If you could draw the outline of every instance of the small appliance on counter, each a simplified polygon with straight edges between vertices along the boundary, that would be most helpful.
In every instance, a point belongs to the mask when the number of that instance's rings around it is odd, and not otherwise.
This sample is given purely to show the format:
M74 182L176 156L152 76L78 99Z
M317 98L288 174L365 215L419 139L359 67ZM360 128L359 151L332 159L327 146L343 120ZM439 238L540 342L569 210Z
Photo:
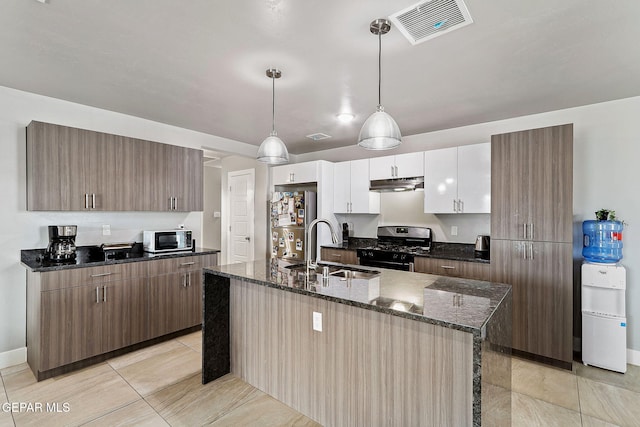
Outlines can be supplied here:
M76 256L76 249L75 240L77 233L77 225L67 225L57 226L53 226L48 226L49 243L46 249L46 259L50 261L59 262L66 262L75 260Z
M349 243L349 224L345 222L346 223L342 223L342 245L343 247L347 247Z
M174 230L152 231L143 231L143 247L145 252L156 253L183 251L189 251L193 249L192 230L176 229Z
M136 243L135 242L131 243L104 243L100 245L100 247L104 254L105 261L111 260L115 260L126 259L131 257L132 249Z
M475 258L489 259L490 249L490 235L478 235L476 239L475 246Z

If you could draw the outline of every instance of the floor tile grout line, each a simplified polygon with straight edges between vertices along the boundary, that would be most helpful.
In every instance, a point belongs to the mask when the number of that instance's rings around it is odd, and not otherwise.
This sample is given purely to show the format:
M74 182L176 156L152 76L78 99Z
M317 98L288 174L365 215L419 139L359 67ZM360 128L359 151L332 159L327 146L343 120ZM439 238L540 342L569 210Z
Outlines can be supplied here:
M557 408L559 408L563 410L572 412L577 413L581 415L581 412L573 410L557 404L553 403L534 397L530 396L526 394L511 390L513 391L511 392L531 399L537 400L536 401L551 405ZM513 412L513 407L512 410ZM581 418L582 420L582 415Z
M108 360L104 361L104 363L121 378L125 381L125 382L135 393L139 395L141 399L138 399L123 405L115 407L100 415L85 421L77 426L82 426L106 416L115 412L123 409L139 401L139 400L143 400L135 388L132 387L108 362Z
M143 399L151 408L159 416L170 426L172 425L167 419L160 414L147 399L147 397L151 396L156 393L166 389L167 388L188 380L192 378L197 375L201 375L201 372L187 377L177 382L166 386L153 392L146 396L143 396Z

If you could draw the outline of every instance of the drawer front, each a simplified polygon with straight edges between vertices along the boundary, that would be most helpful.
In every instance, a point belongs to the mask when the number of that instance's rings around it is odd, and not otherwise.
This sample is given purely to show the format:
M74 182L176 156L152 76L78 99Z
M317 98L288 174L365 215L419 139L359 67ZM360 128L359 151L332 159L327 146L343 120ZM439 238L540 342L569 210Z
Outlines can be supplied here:
M213 266L217 265L217 254L209 254L207 255L198 255L149 261L149 276L154 276L178 272L199 270L205 267Z
M490 278L490 265L485 263L468 262L462 261L441 259L421 257L415 257L415 270L416 272L471 279L488 281Z
M341 263L346 264L358 264L357 256L357 252L354 250L341 249L327 248L321 248L321 260L324 261Z
M121 280L126 278L143 277L147 276L147 267L145 262L137 262L135 263L119 264L63 270L42 273L42 291L55 290L84 285L89 285L98 284Z

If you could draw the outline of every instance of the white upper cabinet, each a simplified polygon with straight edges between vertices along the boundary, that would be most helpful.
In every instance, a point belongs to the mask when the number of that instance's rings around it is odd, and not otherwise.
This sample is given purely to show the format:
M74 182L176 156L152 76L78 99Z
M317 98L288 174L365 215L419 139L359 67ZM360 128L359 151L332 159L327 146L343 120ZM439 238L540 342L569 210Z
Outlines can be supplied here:
M315 161L301 163L284 165L280 166L275 166L271 168L272 184L275 185L284 185L298 183L304 183L317 182L319 174L319 163Z
M450 148L428 151L424 153L425 170L424 197L424 211L427 213L455 213L458 196L458 168L457 164L458 150L457 146Z
M424 153L425 183L425 192L424 213L490 213L491 209L491 143L478 144L428 151Z
M353 161L339 162L334 165L334 184L333 189L334 213L380 213L380 194L378 193L369 191L369 159L362 159Z
M424 172L423 156L421 152L419 153L410 153L391 156L379 157L370 159L370 180L375 180L395 178L405 178L423 176Z

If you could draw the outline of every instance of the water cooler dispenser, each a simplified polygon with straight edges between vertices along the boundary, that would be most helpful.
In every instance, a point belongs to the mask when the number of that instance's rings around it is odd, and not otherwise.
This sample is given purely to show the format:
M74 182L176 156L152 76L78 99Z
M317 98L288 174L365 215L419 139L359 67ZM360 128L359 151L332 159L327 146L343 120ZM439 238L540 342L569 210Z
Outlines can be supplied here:
M583 256L585 260L582 266L581 310L582 314L582 358L585 365L591 365L623 373L626 372L626 313L625 309L626 269L617 263L622 259L622 237L623 223L618 221L600 220L600 221L583 221Z
M626 352L626 315L625 308L626 270L622 265L613 264L583 263L582 268L582 357L584 365L591 365L623 373L626 372L627 365Z

